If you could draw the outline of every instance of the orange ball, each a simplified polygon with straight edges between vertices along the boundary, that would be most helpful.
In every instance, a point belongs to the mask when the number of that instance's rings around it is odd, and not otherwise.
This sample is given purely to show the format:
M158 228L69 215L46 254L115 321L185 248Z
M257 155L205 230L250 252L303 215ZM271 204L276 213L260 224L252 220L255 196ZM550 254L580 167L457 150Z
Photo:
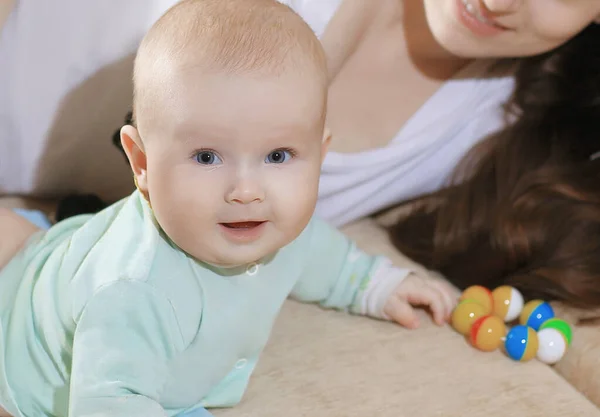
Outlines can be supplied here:
M466 336L470 330L472 325L477 319L486 315L484 307L480 304L473 300L465 300L460 302L454 310L451 317L451 322L454 329L459 333Z
M459 300L461 301L469 299L476 301L484 307L486 315L491 314L493 310L493 299L492 292L488 289L482 286L477 285L466 288L462 294Z
M471 344L478 349L488 353L499 348L502 344L506 335L507 330L504 321L500 318L494 315L487 315L476 320L471 327L470 338Z

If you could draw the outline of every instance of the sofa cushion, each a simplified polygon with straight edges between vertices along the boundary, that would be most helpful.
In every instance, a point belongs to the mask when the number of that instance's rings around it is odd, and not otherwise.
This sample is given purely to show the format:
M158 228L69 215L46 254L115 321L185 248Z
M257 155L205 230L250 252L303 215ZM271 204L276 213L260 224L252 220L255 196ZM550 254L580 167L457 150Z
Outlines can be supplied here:
M561 361L554 366L556 371L570 383L576 387L593 402L600 407L600 379L597 374L600 370L600 320L596 319L583 322L573 330L573 342L566 354Z
M424 326L418 330L405 330L393 324L322 309L288 300L274 329L271 340L260 360L243 401L233 409L213 410L216 417L349 416L375 416L379 417L420 416L504 417L509 416L600 416L600 411L580 393L550 368L536 361L525 363L513 362L501 353L482 353L468 346L463 338L447 327L440 328L423 320Z

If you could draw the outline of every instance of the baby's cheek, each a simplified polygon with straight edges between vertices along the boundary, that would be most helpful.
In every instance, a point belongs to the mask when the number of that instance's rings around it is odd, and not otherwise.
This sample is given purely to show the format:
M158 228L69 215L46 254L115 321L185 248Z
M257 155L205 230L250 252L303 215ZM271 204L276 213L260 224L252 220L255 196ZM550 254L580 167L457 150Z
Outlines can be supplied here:
M209 186L198 183L193 176L173 175L168 175L158 178L152 189L150 201L156 218L164 231L176 244L188 252L193 247L198 246L197 237L206 235L208 223L214 221L216 210L214 203L216 199L212 194Z
M299 173L294 173L290 172L289 175L278 177L279 185L274 193L270 194L274 196L271 206L276 210L276 215L280 221L284 222L293 228L304 227L298 223L306 223L313 213L317 198L318 184L318 178L305 172Z

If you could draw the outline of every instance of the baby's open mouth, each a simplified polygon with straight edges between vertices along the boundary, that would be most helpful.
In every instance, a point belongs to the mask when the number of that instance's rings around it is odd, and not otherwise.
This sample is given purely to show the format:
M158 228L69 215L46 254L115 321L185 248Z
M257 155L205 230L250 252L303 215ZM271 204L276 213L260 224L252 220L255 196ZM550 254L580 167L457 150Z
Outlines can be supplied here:
M231 229L245 230L254 228L264 223L264 221L248 221L244 222L238 222L224 223L220 223L225 227Z
M244 221L240 222L228 222L220 223L221 229L225 234L226 237L238 243L249 243L254 241L262 236L267 222L265 221Z

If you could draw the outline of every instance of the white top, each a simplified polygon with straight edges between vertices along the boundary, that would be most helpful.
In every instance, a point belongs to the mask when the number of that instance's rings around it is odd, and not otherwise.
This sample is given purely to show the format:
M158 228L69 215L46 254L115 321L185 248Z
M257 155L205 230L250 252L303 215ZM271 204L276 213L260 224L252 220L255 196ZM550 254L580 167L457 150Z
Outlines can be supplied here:
M460 159L479 141L502 126L504 118L502 107L512 92L513 77L491 78L478 78L489 68L489 64L481 61L473 64L464 70L460 75L469 74L466 78L449 80L412 116L387 146L357 153L344 153L328 152L323 165L317 209L318 215L336 225L342 225L400 202L438 189L445 185Z
M440 188L445 184L459 161L473 145L501 127L503 123L503 105L511 94L513 86L513 77L483 78L491 62L476 61L443 85L407 122L387 146L357 153L328 152L323 165L317 209L317 215L336 225L341 225L373 213L394 204ZM319 37L343 0L279 0L296 10L307 22Z

